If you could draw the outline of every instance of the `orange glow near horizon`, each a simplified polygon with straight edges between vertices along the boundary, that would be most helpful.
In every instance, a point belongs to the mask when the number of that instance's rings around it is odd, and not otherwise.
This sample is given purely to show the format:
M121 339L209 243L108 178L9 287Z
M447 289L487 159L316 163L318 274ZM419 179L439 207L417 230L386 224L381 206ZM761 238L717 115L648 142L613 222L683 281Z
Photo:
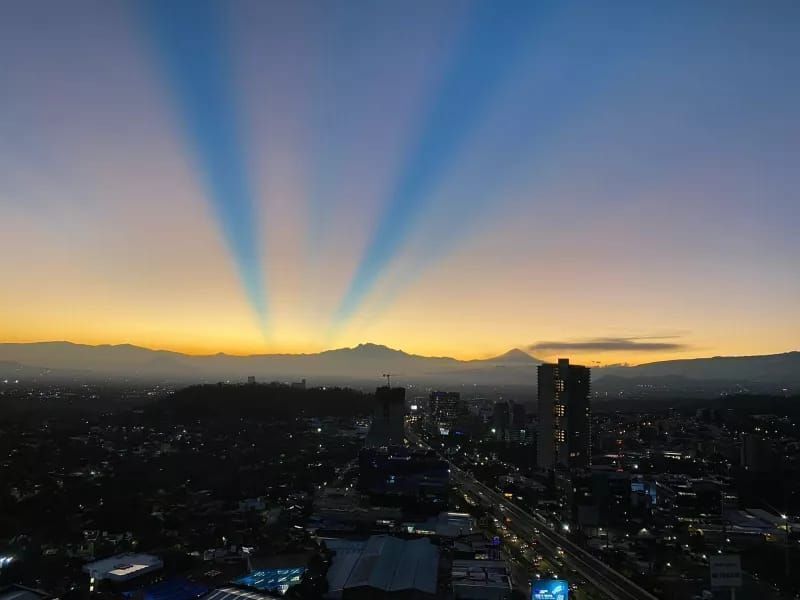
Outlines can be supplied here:
M88 345L131 345L158 351L170 351L195 356L211 355L221 353L233 356L246 356L262 354L311 354L344 347L352 347L365 343L381 343L376 341L343 342L329 347L318 345L288 345L274 346L267 343L263 345L208 345L204 343L172 344L154 339L122 338L110 341L106 338L34 338L9 336L0 343L22 343L65 342ZM620 352L605 352L599 353L568 351L557 353L546 353L518 348L545 362L555 362L560 358L569 358L572 363L590 366L604 366L620 364L634 365L668 360L702 358L721 355L719 353L695 352L688 350L677 352L631 354ZM494 350L482 350L475 353L466 352L462 353L449 352L437 346L423 343L419 345L403 346L388 344L383 345L412 354L435 357L449 357L461 360L478 360L494 358L516 347L512 346L498 347ZM769 354L797 351L795 347L791 346L781 349L759 352L745 350L728 354L725 356L744 356L764 353Z
M61 3L10 3L0 20L0 258L0 342L53 341L133 345L198 354L308 353L372 342L420 355L475 359L495 356L517 347L548 361L562 356L587 366L713 356L770 354L800 349L800 238L797 234L800 138L796 129L800 79L792 76L800 43L788 8L691 3L669 8L669 19L631 6L569 5L531 17L537 35L515 27L526 22L494 11L475 28L466 4L422 3L410 12L398 6L340 7L333 19L324 3L202 3L227 12L230 19L177 19L188 45L168 35L157 44L129 3L100 3L87 13ZM191 10L190 3L149 3L163 19L162 7Z

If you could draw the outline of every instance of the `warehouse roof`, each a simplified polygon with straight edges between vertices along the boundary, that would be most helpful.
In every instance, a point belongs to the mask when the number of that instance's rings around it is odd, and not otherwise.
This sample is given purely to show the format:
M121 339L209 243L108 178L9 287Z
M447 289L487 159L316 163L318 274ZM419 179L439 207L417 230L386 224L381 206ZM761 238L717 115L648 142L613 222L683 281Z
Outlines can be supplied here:
M212 590L200 600L272 600L280 597L280 596L262 592L257 592L238 588L232 586Z
M405 540L385 535L373 536L361 547L354 545L341 548L334 556L333 563L328 573L329 591L333 596L339 595L345 589L368 587L388 592L407 590L416 590L431 594L436 594L439 556L438 548L425 539Z
M107 579L113 581L123 581L163 568L163 562L156 556L145 554L125 553L85 564L82 570L100 580Z

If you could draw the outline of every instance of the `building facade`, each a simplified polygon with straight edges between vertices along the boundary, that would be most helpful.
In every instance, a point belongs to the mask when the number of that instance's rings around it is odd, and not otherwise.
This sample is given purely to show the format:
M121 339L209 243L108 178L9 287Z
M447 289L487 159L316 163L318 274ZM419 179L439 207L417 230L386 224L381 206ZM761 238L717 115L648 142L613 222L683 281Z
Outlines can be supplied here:
M542 470L587 468L591 463L590 368L583 366L570 364L568 359L559 359L557 363L543 364L538 367L538 414L539 422L537 448L537 464Z
M372 423L366 439L366 447L402 446L404 442L405 396L405 388L384 386L377 388L375 396L376 405Z
M495 438L499 440L508 441L509 437L511 410L508 401L499 401L494 404L492 420L492 427Z
M428 399L428 413L431 427L436 430L442 435L448 435L464 417L467 412L465 403L461 400L460 393L456 392L432 391Z

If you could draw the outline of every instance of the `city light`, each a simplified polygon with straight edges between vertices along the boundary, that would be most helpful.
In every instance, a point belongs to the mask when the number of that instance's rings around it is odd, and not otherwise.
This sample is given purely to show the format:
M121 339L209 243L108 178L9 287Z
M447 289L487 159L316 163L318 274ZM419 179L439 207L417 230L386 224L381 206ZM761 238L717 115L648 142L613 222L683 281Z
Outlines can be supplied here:
M800 78L792 77L800 51L800 2L671 3L656 14L637 3L466 2L360 3L149 0L77 10L68 2L0 2L0 207L0 243L4 285L0 300L0 599L51 600L79 594L86 600L254 600L325 597L568 600L637 600L796 595L800 546L800 238L797 234Z

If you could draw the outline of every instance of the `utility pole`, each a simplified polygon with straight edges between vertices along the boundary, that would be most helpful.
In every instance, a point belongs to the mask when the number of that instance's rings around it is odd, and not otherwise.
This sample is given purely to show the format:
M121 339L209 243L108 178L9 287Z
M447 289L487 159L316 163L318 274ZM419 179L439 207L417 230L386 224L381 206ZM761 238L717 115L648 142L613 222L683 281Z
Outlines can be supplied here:
M790 529L788 513L788 490L785 482L791 480L786 478L789 469L784 466L784 506L787 512L783 513L779 513L784 522L785 532L785 569L786 587L788 588L790 584Z
M785 575L787 588L789 586L790 572L790 548L789 541L790 529L788 515L784 513L780 515L784 523L784 532L785 536L784 543L785 565Z
M789 538L790 532L789 519L789 515L776 509L775 507L762 498L762 502L769 508L777 513L783 522L784 537L784 566L786 583L788 587L790 573L790 549ZM784 490L784 506L788 506L788 494L786 490Z

